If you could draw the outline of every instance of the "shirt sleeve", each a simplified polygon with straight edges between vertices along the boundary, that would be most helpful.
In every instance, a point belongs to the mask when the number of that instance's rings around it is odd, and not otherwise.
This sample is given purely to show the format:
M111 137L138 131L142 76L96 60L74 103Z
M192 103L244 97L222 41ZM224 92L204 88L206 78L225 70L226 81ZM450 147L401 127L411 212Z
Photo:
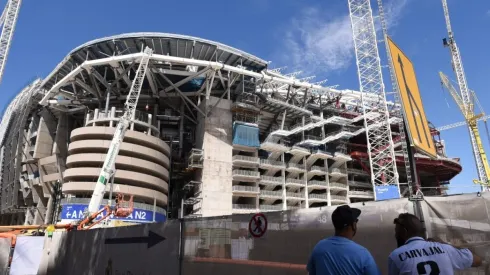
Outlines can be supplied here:
M379 270L375 261L371 254L366 249L366 255L364 267L364 275L381 275L380 270Z
M391 257L388 257L388 274L391 275L397 275L401 272L400 271L395 261Z
M472 252L468 249L458 249L450 245L444 244L442 246L444 250L449 256L451 260L452 266L454 269L459 270L467 269L471 267L473 262L473 256Z

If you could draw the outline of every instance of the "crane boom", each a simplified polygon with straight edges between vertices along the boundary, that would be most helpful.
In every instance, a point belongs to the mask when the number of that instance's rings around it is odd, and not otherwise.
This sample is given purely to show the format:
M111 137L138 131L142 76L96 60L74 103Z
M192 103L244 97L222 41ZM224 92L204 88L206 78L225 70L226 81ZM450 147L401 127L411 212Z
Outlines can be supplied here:
M117 156L126 131L129 126L131 120L134 116L143 83L148 66L150 57L151 57L153 51L148 46L144 51L145 55L142 57L134 79L133 80L132 85L124 106L125 108L123 116L120 119L117 126L102 168L92 195L88 208L88 215L98 212L105 193L106 185L108 181L115 173L115 161Z
M21 0L9 0L2 15L3 22L2 32L0 36L0 82L1 82L10 47L18 16L20 8Z
M439 127L436 128L437 131L443 131L459 127L467 125L467 122L465 121L459 121L461 122L454 123L447 125L446 125ZM482 120L486 121L486 120L490 119L490 115L486 115L477 119L477 121L481 121Z

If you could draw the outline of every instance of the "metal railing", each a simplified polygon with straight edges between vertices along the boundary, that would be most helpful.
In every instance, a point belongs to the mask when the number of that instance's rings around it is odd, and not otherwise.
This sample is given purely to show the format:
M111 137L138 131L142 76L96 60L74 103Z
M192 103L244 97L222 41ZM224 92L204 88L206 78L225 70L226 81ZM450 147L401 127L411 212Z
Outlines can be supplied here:
M235 169L232 173L233 176L239 176L256 177L256 178L260 177L260 172L254 171L245 170Z
M308 181L308 186L321 186L328 187L328 186L327 182L323 181L311 180L313 181Z
M300 193L286 192L286 197L301 198L305 198L305 194L304 193Z
M328 200L328 195L324 194L326 195L320 194L309 194L308 197L310 199L317 199Z
M274 191L264 190L260 190L260 196L263 197L261 196L267 197L282 198L283 191Z
M347 198L346 196L332 195L331 196L331 200L335 200L347 202Z
M304 164L288 163L287 166L289 168L296 168L302 170L304 170L305 169Z
M255 205L249 204L232 204L232 209L241 210L252 210L257 209Z
M247 123L256 124L258 123L259 117L256 115L247 114L239 113L235 113L233 117L233 119L234 121Z
M259 209L265 211L279 211L283 209L282 205L259 205Z
M260 159L260 165L263 166L271 166L284 167L286 166L284 162L280 161L264 159Z
M325 172L325 168L324 167L316 166L312 166L309 171L316 171Z
M304 180L298 179L286 179L286 185L291 184L297 185L301 185L304 186L305 184Z
M236 155L232 157L232 161L243 161L247 162L258 163L258 157L253 157L240 155Z
M282 184L283 181L282 177L263 176L260 176L261 182L272 182L280 184Z
M338 168L330 168L329 171L329 173L334 174L332 173L337 173L341 174L346 175L346 170Z
M368 188L372 188L372 184L367 182L363 182L351 180L349 180L348 183L349 186L356 187Z
M247 186L234 185L233 187L232 185L232 191L245 192L250 192L257 193L261 190L260 189L259 187Z
M348 168L347 171L350 174L365 175L369 175L369 173L365 171L360 169Z
M358 195L363 196L374 196L374 193L371 191L349 191L348 194L349 196L353 195L352 196Z
M336 187L346 189L349 187L345 184L340 183L336 182L330 182L330 185L328 186L332 187Z

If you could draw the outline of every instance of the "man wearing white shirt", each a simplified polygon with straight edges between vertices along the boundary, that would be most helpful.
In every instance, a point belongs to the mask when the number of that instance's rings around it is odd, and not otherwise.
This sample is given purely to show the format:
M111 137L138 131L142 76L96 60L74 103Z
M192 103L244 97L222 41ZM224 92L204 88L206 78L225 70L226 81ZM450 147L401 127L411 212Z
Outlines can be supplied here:
M421 221L415 216L411 214L405 213L400 215L394 220L395 228L395 236L399 247L393 251L389 256L388 262L390 275L424 275L450 275L454 274L454 270L461 270L482 265L482 259L466 248L460 248L441 242L435 242L424 239L424 230Z

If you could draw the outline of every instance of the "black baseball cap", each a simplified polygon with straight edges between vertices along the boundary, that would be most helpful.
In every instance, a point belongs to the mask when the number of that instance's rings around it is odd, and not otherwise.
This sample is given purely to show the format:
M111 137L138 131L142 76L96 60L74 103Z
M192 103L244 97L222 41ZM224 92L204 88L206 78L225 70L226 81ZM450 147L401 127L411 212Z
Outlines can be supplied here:
M331 218L333 224L336 229L342 229L352 224L357 221L361 213L361 210L356 208L351 208L351 207L347 205L343 205L338 207L333 211Z

